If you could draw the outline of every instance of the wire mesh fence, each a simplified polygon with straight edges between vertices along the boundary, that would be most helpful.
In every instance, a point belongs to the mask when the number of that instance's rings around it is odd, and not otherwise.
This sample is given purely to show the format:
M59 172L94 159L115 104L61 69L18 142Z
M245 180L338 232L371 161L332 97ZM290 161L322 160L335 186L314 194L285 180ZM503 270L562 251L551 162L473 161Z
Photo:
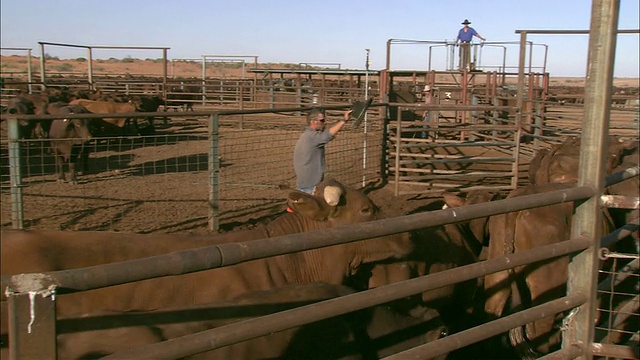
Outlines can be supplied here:
M90 140L87 168L78 175L78 185L57 181L54 157L47 139L18 139L20 167L10 168L8 139L4 128L0 151L2 215L2 229L15 227L16 211L15 187L11 182L11 170L18 171L22 198L21 207L24 228L39 229L127 231L144 233L189 231L195 233L208 231L212 214L218 218L221 231L238 226L250 226L285 210L287 193L296 186L292 160L295 143L305 126L304 114L296 111L245 115L220 115L217 133L211 131L210 116L174 113L166 124L158 126L155 134L144 136L98 136ZM382 119L374 116L369 118L366 127L345 127L326 147L327 176L334 177L346 184L357 187L380 180L382 164ZM343 115L329 111L327 115L329 125ZM210 169L214 153L218 164L218 169Z
M639 257L637 249L628 249L620 251L607 252L603 258L610 265L599 272L604 279L599 285L598 290L599 303L597 308L599 313L598 321L595 326L595 342L602 344L626 344L634 347L637 355L637 345L640 341L640 335L638 331L640 324L640 317L639 310L640 306L639 295L640 274L638 272L638 265Z

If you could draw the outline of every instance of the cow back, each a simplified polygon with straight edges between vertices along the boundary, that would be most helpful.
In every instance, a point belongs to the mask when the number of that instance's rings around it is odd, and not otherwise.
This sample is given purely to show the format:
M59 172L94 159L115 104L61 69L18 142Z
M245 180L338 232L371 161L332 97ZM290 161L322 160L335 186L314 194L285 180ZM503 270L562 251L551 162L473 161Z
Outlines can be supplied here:
M570 137L562 143L554 145L548 150L541 151L533 160L529 167L529 178L533 184L558 183L576 183L578 179L579 161L580 157L581 137ZM626 141L617 136L611 135L608 140L607 152L605 162L605 167L607 174L611 173L614 167L618 166L622 160L623 154L634 147L637 147L637 141Z
M119 103L111 101L105 101L82 99L75 99L68 104L73 105L78 105L82 106L92 113L97 114L131 113L136 112L136 106L129 102ZM104 121L120 128L124 127L126 122L126 118L107 118L102 121Z

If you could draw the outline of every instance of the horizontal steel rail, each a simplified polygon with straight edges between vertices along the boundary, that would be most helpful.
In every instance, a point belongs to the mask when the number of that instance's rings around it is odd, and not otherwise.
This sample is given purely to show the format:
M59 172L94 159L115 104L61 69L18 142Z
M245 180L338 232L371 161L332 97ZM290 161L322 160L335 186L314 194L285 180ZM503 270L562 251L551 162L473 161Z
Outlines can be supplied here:
M246 242L222 244L203 248L179 251L164 255L84 268L43 273L21 274L11 276L10 283L5 284L6 276L2 280L2 287L8 286L13 293L39 292L53 288L63 288L69 290L88 290L158 277L183 274L236 264L242 262L278 255L323 247L394 234L444 224L448 224L493 215L582 199L595 195L595 191L589 187L574 187L541 194L531 195L456 208L415 214L320 230Z
M591 239L579 238L537 248L497 259L480 262L393 284L332 299L261 317L235 323L163 342L137 348L124 352L105 357L103 359L137 359L143 357L158 359L175 359L210 350L306 324L330 317L341 315L352 311L377 305L432 289L471 279L491 273L551 258L566 255L586 248L591 244ZM560 299L501 319L494 324L488 324L465 333L473 332L473 336L461 342L462 333L447 337L390 357L388 359L422 358L432 357L455 350L458 345L467 345L543 317L550 312L559 312L583 304L587 298L584 294Z

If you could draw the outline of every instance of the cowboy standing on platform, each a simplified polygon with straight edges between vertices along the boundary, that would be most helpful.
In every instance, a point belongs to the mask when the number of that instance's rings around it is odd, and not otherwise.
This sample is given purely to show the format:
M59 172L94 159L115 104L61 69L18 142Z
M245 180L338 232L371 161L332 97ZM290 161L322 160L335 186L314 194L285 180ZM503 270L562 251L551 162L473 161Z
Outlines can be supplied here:
M461 24L465 26L460 29L457 37L455 42L457 46L458 42L462 43L461 44L461 48L459 53L460 57L459 69L461 70L465 69L469 70L470 60L470 44L474 35L483 41L486 41L486 38L482 37L479 33L469 26L472 23L466 18Z

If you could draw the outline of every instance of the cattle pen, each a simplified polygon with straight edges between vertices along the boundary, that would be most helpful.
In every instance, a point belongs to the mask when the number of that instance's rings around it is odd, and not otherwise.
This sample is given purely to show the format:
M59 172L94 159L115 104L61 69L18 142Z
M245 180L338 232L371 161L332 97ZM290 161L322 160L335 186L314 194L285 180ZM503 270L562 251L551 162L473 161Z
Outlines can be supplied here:
M618 1L593 1L588 74L582 108L548 107L548 102L525 96L524 66L521 62L516 103L503 105L487 86L491 104L477 104L461 90L452 97L456 104L423 105L415 101L397 101L411 90L378 87L378 100L371 108L363 127L350 129L328 149L329 174L354 187L376 186L379 182L392 184L395 195L438 194L451 189L465 191L481 188L500 191L513 189L525 182L526 166L536 149L561 141L555 130L567 135L581 134L585 149L580 156L580 178L575 187L533 196L492 201L486 204L419 213L332 229L235 244L226 244L198 250L200 262L192 262L196 251L132 261L128 265L146 269L145 274L135 273L120 263L40 274L2 276L2 286L9 305L10 345L13 358L56 358L55 336L62 328L55 317L55 289L82 291L163 276L210 269L280 254L305 250L558 203L576 201L571 237L565 241L498 259L481 262L244 321L106 357L122 359L155 358L179 358L376 305L449 284L564 255L572 255L567 295L557 299L386 357L392 359L436 357L518 327L549 314L565 312L562 349L545 358L637 357L638 327L630 329L632 346L612 344L596 340L597 302L598 256L602 254L598 239L604 237L606 243L622 233L602 234L597 225L605 186L638 175L638 168L607 178L603 172L607 134L637 137L636 108L611 108L612 62L617 26ZM34 120L33 116L9 118L9 138L2 141L2 212L2 228L135 231L141 233L220 230L239 218L260 222L284 210L283 191L290 192L294 175L287 162L300 130L304 112L314 105L314 92L304 93L300 81L288 95L267 90L263 104L278 100L290 105L246 108L244 82L237 81L238 87L224 90L226 95L240 94L240 98L219 96L216 102L228 104L240 99L241 111L211 107L192 112L175 112L155 135L105 136L94 140L91 158L98 170L92 170L76 188L51 181L52 167L44 141L17 139L18 119ZM362 99L364 91L356 78L334 103L327 101L325 88L315 94L334 119L356 99ZM446 120L433 132L438 138L422 138L423 122L414 116L427 110L440 112ZM420 87L431 80L432 72L410 73L411 84ZM637 295L624 312L611 312L612 316L637 318ZM170 219L163 228L145 223L145 218L162 215ZM127 191L134 187L153 192L152 198L134 198ZM42 204L53 202L62 212L37 213ZM163 118L166 112L124 114L120 116ZM531 75L528 89L535 93L536 82L545 83L544 76ZM573 129L567 127L567 117L585 116ZM637 255L628 263L632 276L637 276ZM521 45L536 30L521 30ZM239 256L244 245L252 249L249 255ZM73 320L66 319L66 329L74 329ZM520 126L528 116L529 132ZM389 72L379 80L383 83L394 75ZM182 152L188 143L196 152ZM76 115L80 118L95 118L99 115ZM455 77L473 76L463 71ZM487 75L489 85L494 75Z

